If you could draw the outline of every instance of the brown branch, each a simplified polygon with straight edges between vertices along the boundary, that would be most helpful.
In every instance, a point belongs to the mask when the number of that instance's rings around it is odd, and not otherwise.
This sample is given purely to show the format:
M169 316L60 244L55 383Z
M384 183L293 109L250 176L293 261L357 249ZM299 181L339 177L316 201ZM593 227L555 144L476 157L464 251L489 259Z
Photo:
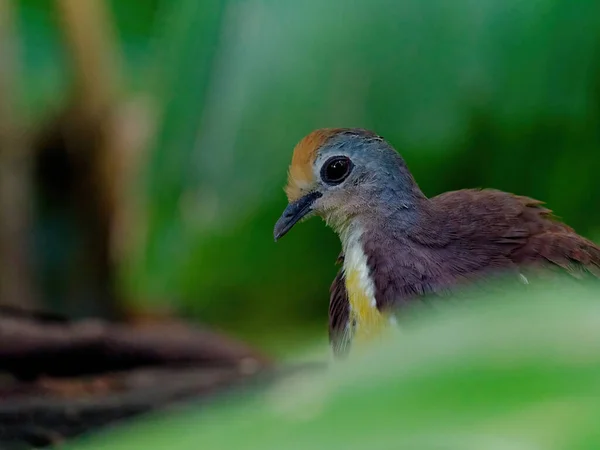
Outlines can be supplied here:
M248 346L210 330L174 323L137 326L117 325L95 320L85 320L74 322L63 322L15 317L0 317L0 369L22 379L35 379L41 376L70 377L127 370L138 367L186 366L192 364L251 368L268 364L268 359Z
M61 388L55 384L43 383L22 388L19 393L8 396L2 395L0 402L0 447L5 448L6 443L21 443L40 447L58 443L70 437L98 429L110 424L151 411L160 410L191 401L206 403L213 400L215 396L225 391L238 390L270 385L274 381L280 382L289 376L294 377L303 373L314 373L327 369L326 363L308 363L300 365L261 369L251 372L232 367L220 368L195 367L184 369L145 369L88 380L89 389L85 392L78 391L76 382L68 379Z
M11 445L46 446L146 412L167 408L184 402L212 400L213 396L227 389L253 387L303 373L312 373L326 369L327 364L322 362L277 366L258 352L242 343L212 331L179 323L149 324L138 326L116 325L99 321L70 321L42 314L28 316L27 312L3 308L0 318L0 369L27 380L0 378L0 449Z
M7 443L24 443L40 447L58 443L70 437L89 431L144 413L165 408L183 401L198 400L206 401L225 389L243 385L248 381L262 379L257 372L247 373L235 368L212 368L195 367L186 369L145 369L107 376L102 379L89 380L89 384L104 385L104 390L98 387L85 393L76 391L77 382L66 381L61 389L57 386L32 385L22 388L18 394L5 395L0 402L0 447L4 449Z

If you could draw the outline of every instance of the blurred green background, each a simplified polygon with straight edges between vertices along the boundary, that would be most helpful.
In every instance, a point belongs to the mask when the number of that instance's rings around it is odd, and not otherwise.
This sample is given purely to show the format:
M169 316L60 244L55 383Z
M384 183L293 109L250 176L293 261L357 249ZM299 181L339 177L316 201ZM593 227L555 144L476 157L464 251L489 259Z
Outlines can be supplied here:
M299 227L275 245L271 229L287 202L282 189L294 144L314 128L337 126L370 128L386 138L401 152L426 195L467 187L492 187L542 199L563 219L587 237L600 238L600 150L600 3L563 0L402 0L303 0L182 0L114 1L99 2L107 14L99 28L114 30L105 54L116 61L108 107L129 106L119 124L135 128L139 152L116 192L118 214L129 218L110 228L110 241L125 242L124 250L111 260L107 279L114 280L113 300L134 309L168 309L227 330L273 351L293 347L299 332L312 334L325 341L329 286L338 268L333 264L340 249L337 237L315 218ZM14 59L21 122L29 134L45 126L82 92L73 88L78 78L69 39L68 1L22 0L13 2L13 37L20 49ZM80 276L74 248L95 248L79 239L71 216L46 198L45 189L34 190L30 226L35 235L28 248L39 303L77 316L98 310L83 308L86 297L76 297L95 276ZM113 151L107 171L116 175L121 153ZM96 72L82 68L80 76L94 79Z

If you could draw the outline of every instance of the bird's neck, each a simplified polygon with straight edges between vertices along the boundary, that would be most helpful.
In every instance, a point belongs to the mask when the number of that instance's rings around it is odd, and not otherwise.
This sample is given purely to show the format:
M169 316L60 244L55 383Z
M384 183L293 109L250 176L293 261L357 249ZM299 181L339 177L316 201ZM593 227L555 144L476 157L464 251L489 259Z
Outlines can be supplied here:
M392 184L378 189L361 199L352 201L343 207L328 211L324 214L324 218L327 223L339 236L344 247L358 234L369 233L374 230L380 230L389 233L403 232L408 233L418 223L422 223L430 208L430 202L420 190L416 184L412 185L408 188L401 186L396 186Z
M376 271L384 267L372 267L374 261L390 262L385 251L394 251L386 247L386 242L402 240L411 232L412 227L421 221L421 215L426 214L428 200L423 196L418 198L408 197L401 199L396 198L387 205L375 203L374 207L345 221L338 221L335 228L341 240L344 254L344 273L350 308L350 320L354 327L354 338L360 341L370 340L389 328L389 324L394 322L394 318L386 313L384 306L377 297ZM381 241L374 246L368 244L374 240Z

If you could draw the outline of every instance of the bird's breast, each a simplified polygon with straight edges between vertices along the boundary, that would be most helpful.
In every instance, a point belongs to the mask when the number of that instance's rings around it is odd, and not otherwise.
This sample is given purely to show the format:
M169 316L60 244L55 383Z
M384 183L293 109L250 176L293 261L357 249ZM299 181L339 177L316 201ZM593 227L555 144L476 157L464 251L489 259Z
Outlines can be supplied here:
M356 342L367 341L381 334L389 322L384 315L378 310L375 295L375 287L371 277L370 269L358 235L350 237L345 247L344 268L346 288L350 307L350 322L354 329L353 337Z

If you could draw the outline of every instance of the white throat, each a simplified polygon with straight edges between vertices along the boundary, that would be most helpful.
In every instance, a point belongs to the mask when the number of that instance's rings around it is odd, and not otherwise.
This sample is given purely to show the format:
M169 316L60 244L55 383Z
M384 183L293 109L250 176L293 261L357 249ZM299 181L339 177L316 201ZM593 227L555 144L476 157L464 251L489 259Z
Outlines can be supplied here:
M344 252L344 260L343 267L346 278L347 288L358 289L363 292L349 292L349 296L353 294L355 296L360 295L366 297L369 303L369 307L376 308L375 287L371 277L366 255L364 252L362 244L360 239L363 233L361 227L356 225L349 227L340 235ZM354 285L348 287L348 281L357 281ZM357 306L351 300L350 305L351 310Z

